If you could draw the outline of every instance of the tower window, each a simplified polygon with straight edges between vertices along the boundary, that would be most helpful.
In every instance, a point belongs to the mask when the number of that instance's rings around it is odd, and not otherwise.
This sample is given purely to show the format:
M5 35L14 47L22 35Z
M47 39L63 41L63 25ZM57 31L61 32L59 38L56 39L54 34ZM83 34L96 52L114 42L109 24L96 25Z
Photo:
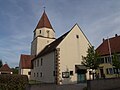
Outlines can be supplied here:
M41 31L40 29L40 33L41 35Z
M47 29L47 37L49 37L49 31Z

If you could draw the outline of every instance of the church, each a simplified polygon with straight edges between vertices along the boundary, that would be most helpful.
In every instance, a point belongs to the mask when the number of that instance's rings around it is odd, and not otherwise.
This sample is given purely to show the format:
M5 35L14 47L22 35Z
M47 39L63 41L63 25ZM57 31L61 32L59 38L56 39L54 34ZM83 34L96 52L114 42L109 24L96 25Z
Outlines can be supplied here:
M87 51L89 47L91 44L81 29L78 24L76 24L67 32L58 38L55 38L55 31L52 26L45 11L44 11L33 33L34 33L33 41L31 43L31 55L28 56L32 56L31 60L29 60L31 66L30 66L31 68L28 73L30 74L29 79L32 80L39 81L43 83L54 83L59 85L62 84L72 84L82 82L84 82L89 79L89 73L87 68L81 64L82 58L82 56L86 56L87 55ZM20 67L22 64L24 63L20 63ZM22 68L20 68L20 72L22 69ZM23 61L25 60L21 60L19 61ZM23 68L25 69L27 69L28 68ZM34 59L33 57L34 55Z

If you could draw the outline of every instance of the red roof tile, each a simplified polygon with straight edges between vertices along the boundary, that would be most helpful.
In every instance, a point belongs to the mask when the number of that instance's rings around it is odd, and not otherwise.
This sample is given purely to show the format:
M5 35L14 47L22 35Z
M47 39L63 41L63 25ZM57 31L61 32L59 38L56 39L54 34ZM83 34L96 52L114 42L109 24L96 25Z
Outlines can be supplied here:
M45 27L48 28L53 29L51 24L48 18L46 12L45 14L45 10L39 22L38 23L37 27L35 28L37 29Z
M25 55L21 54L20 61L20 65L22 69L31 69L31 61L33 57L34 56L29 55Z
M114 53L120 53L120 36L117 36L109 39L111 51L112 55ZM96 50L97 53L102 56L102 55L106 55L110 54L109 51L108 43L108 39L104 40L103 42Z
M6 64L4 64L0 69L0 71L7 71L12 72L12 71L8 65Z

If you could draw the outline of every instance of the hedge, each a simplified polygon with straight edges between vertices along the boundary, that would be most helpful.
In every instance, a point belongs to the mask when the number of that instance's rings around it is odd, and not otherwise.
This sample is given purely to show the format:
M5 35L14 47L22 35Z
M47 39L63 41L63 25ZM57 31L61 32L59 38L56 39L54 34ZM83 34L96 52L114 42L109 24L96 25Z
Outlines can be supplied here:
M12 74L14 75L6 74L1 74L0 77L0 90L25 90L26 87L28 83L28 77L25 75L16 75Z

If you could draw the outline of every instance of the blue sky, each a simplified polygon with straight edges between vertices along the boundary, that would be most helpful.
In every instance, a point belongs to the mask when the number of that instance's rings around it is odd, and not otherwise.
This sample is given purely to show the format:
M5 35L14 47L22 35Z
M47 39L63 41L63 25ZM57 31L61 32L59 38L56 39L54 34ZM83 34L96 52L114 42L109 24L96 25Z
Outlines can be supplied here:
M85 34L93 46L97 47L98 45L102 43L102 38L112 37L116 34L120 35L120 0L0 0L0 57L3 61L3 63L7 63L12 67L18 66L19 61L20 59L20 55L21 53L26 54L30 54L30 47L33 36L33 32L43 12L43 8L45 5L46 9L46 12L56 33L56 37L58 37L72 28L72 26L76 23L78 23L82 30Z

